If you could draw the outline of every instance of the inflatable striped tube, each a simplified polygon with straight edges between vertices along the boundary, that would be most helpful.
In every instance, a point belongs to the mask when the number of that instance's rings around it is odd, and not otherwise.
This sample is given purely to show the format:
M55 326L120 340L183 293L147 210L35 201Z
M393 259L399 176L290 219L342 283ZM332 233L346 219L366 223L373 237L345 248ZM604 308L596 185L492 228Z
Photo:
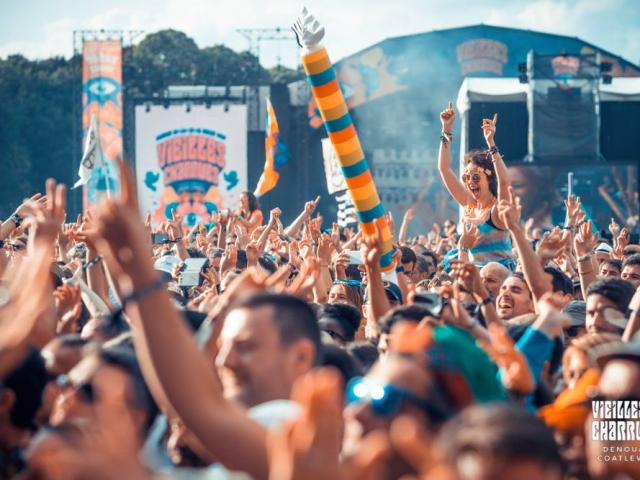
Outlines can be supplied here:
M331 142L335 149L349 190L354 202L358 219L365 234L372 235L376 233L375 223L380 227L384 243L380 264L384 272L393 269L393 235L384 215L385 211L381 203L365 156L346 103L339 86L335 71L325 48L321 48L302 55L302 63L315 100Z

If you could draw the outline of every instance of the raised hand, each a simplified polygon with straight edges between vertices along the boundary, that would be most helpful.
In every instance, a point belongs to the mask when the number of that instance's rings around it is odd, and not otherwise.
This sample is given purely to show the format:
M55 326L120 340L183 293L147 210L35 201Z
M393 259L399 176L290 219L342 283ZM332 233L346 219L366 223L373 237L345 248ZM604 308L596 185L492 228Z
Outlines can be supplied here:
M569 226L574 227L578 226L580 219L582 211L582 207L580 197L575 196L571 195L568 199L564 201L566 207Z
M598 237L592 233L592 223L590 219L589 221L582 223L577 234L574 239L574 249L577 257L579 258L592 253L598 241Z
M238 249L245 249L250 240L246 230L242 225L236 223L235 228L237 238L236 239L236 245Z
M549 338L555 338L562 335L563 328L568 327L571 323L571 319L565 314L561 312L564 305L564 301L560 292L554 293L547 293L542 296L537 305L538 317L532 327L544 332Z
M220 266L220 273L221 277L226 271L236 268L237 262L237 248L234 244L230 244L226 247Z
M340 252L340 233L339 226L336 222L332 223L331 240L333 244L335 249Z
M331 257L333 249L333 244L330 235L322 233L318 240L318 244L317 255L320 260L322 264L327 265L331 262Z
M531 394L535 387L535 381L529 367L526 359L522 353L514 347L516 346L504 326L492 323L488 327L490 342L484 339L479 339L478 343L481 347L498 366L502 374L502 381L506 389L515 391L523 395Z
M324 28L317 20L305 7L303 7L296 21L292 27L292 29L296 37L297 42L300 47L312 51L322 41L325 32Z
M383 247L380 233L376 223L376 227L378 234L376 235L364 235L361 244L361 250L363 257L364 264L370 269L378 268L379 263L382 253Z
M498 114L494 113L493 119L482 119L482 125L483 135L485 139L488 146L492 148L495 144L494 140L496 129Z
M409 223L414 217L414 209L413 207L409 207L404 214L403 219L404 222Z
M104 199L95 211L89 236L106 262L112 275L119 277L118 281L133 281L132 288L140 288L145 287L157 280L157 273L153 270L150 239L140 215L133 174L121 158L118 162L121 184L121 194L119 199Z
M616 239L619 234L621 229L620 224L619 226L613 217L612 216L610 223L608 227L608 229L611 234L613 239Z
M561 255L565 248L569 243L571 238L571 234L569 230L563 230L556 226L554 229L544 234L538 245L537 252L544 266L548 261Z
M183 236L183 216L172 209L172 218L169 223L169 233L172 234L174 240Z
M249 242L246 246L245 250L247 259L247 266L254 266L258 264L258 260L260 255L260 251L257 242Z
M317 196L315 200L306 202L304 207L304 211L308 218L309 217L310 217L313 213L317 207L318 204L320 200L320 196Z
M347 251L342 251L338 256L335 261L335 265L336 279L346 279L346 270L349 264L349 257Z
M480 239L480 235L478 229L476 225L472 223L465 224L461 235L459 239L459 246L465 248L470 249L476 246Z
M58 287L54 293L54 297L57 313L60 320L57 327L57 333L76 333L77 323L82 311L82 305L79 285L66 285Z
M509 200L501 200L498 205L498 213L500 218L510 231L511 230L519 227L521 212L522 206L521 208L519 197L515 196L511 185L508 190L509 194Z
M277 224L277 222L280 217L282 212L280 208L275 208L270 211L270 215L269 224L271 227L275 227Z
M310 256L305 259L305 260L299 275L294 280L290 286L286 289L286 293L306 299L311 292L317 281L320 275L320 262L316 257Z
M452 261L451 264L454 275L457 277L459 283L464 286L466 291L473 294L478 304L488 297L489 293L484 286L479 270L474 264L455 261Z
M455 112L453 106L450 101L447 108L440 113L440 119L442 126L442 131L451 133L453 125L455 119Z
M66 216L66 186L62 184L56 184L55 180L51 178L46 181L47 201L43 202L40 196L36 201L29 200L21 205L21 210L26 217L25 226L30 228L30 235L34 241L44 240L47 243L54 243L61 232L63 223Z
M625 226L620 232L616 239L615 243L615 247L613 252L613 256L618 259L624 259L624 250L626 246L630 243L630 235L629 231Z

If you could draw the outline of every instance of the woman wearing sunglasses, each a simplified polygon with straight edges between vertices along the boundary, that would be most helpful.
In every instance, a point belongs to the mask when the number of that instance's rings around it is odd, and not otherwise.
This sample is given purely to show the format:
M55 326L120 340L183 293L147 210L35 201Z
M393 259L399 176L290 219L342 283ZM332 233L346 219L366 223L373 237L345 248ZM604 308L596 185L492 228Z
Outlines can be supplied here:
M447 108L440 113L442 128L438 164L439 172L448 191L464 210L462 221L466 225L473 224L477 226L480 239L472 249L460 248L472 254L474 263L481 267L492 261L499 262L512 270L516 267L511 254L511 244L509 232L498 215L497 204L502 199L508 200L508 189L509 185L506 167L494 141L497 119L497 114L491 119L483 119L482 128L488 149L470 151L465 156L465 166L460 181L451 167L451 145L453 138L452 128L455 118L455 113L450 102Z

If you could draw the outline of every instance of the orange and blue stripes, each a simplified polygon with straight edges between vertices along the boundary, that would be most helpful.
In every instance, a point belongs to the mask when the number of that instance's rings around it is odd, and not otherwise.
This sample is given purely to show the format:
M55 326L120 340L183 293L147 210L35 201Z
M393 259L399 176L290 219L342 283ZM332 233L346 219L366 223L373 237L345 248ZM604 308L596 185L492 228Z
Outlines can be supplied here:
M355 206L358 219L365 234L372 235L376 233L376 223L382 232L383 250L380 263L383 271L393 269L393 235L384 215L385 211L381 203L367 162L345 100L340 89L335 71L324 47L302 56L302 63L316 103L329 137L334 147Z
M263 195L274 188L278 182L281 169L289 160L290 155L288 149L279 139L279 128L274 109L268 97L266 100L267 108L267 114L265 130L265 165L254 194L258 197Z

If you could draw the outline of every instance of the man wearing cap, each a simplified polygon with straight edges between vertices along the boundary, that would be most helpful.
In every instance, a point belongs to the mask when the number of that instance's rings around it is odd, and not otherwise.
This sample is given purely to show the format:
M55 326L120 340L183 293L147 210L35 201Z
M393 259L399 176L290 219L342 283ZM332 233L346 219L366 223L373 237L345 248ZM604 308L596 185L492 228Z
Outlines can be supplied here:
M606 243L602 242L596 247L594 254L595 259L599 267L604 261L609 259L611 254L613 250L611 246Z

